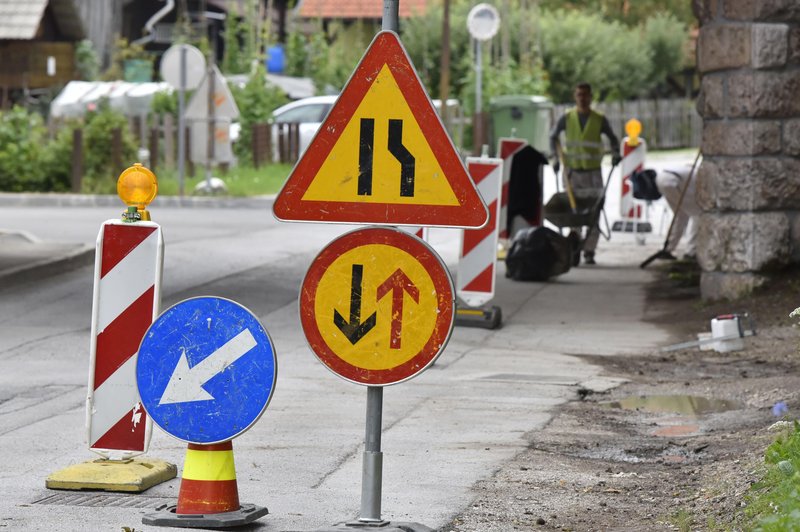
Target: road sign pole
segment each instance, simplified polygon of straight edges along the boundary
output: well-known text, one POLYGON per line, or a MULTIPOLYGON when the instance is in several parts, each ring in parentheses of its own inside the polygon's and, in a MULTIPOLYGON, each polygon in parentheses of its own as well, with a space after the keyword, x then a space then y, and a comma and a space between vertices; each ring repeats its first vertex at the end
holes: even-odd
POLYGON ((185 93, 187 81, 186 64, 186 47, 180 47, 180 84, 178 92, 178 162, 179 194, 181 198, 184 194, 184 184, 185 162, 186 153, 185 142, 186 134, 185 130, 186 126, 184 114, 185 102, 185 93))
POLYGON ((384 0, 384 4, 382 24, 382 30, 398 32, 399 24, 398 20, 399 18, 399 0, 384 0))
MULTIPOLYGON (((361 507, 358 521, 362 523, 382 523, 381 513, 382 479, 382 463, 381 440, 383 392, 382 387, 369 386, 367 396, 365 447, 363 458, 361 507)), ((382 30, 397 32, 399 27, 399 0, 384 0, 384 6, 382 24, 382 30)))
POLYGON ((209 63, 208 74, 209 86, 207 107, 208 109, 208 122, 207 126, 208 130, 206 167, 205 169, 206 187, 209 192, 211 191, 211 181, 212 165, 214 161, 215 141, 215 131, 216 127, 215 120, 215 101, 214 103, 216 89, 215 84, 216 78, 213 66, 213 55, 212 59, 209 63))
POLYGON ((358 521, 364 523, 379 523, 383 521, 381 516, 382 476, 382 462, 381 441, 382 419, 383 387, 369 386, 367 390, 367 400, 365 446, 363 459, 361 506, 360 515, 358 521))

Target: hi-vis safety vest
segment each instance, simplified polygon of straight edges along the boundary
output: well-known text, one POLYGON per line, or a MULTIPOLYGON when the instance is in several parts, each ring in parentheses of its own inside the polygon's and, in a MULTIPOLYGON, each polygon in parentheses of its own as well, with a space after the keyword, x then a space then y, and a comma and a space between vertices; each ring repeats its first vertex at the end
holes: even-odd
POLYGON ((601 131, 603 119, 602 114, 592 110, 583 130, 581 127, 577 110, 573 108, 566 114, 566 138, 565 163, 567 167, 577 170, 594 170, 600 168, 603 154, 603 145, 601 139, 601 131))

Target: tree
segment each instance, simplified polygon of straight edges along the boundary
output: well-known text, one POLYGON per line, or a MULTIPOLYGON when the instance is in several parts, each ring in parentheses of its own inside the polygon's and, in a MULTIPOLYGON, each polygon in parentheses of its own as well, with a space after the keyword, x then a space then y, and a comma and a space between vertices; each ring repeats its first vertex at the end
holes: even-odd
POLYGON ((541 25, 543 62, 550 79, 550 97, 557 102, 567 102, 572 100, 572 94, 575 84, 584 81, 591 83, 596 99, 615 100, 637 97, 647 92, 653 86, 649 79, 651 73, 650 58, 647 48, 641 45, 640 33, 635 29, 630 29, 617 22, 605 22, 600 16, 573 11, 558 11, 543 14, 541 25))
POLYGON ((607 21, 614 21, 622 23, 630 27, 639 26, 645 23, 648 18, 658 13, 671 14, 686 26, 690 26, 696 23, 691 7, 691 2, 686 0, 539 0, 539 5, 543 10, 552 11, 562 10, 569 11, 578 11, 595 14, 607 21))
POLYGON ((246 84, 242 89, 231 87, 234 98, 241 114, 240 120, 241 126, 240 136, 235 145, 237 156, 243 161, 252 161, 252 125, 260 123, 266 123, 271 118, 273 110, 287 101, 286 97, 282 91, 268 82, 266 75, 266 69, 263 63, 259 62, 255 67, 246 84))
POLYGON ((673 15, 661 13, 657 13, 645 21, 643 33, 643 40, 649 51, 651 64, 650 79, 654 87, 663 86, 669 77, 681 71, 684 67, 686 56, 685 50, 688 40, 687 27, 673 15))

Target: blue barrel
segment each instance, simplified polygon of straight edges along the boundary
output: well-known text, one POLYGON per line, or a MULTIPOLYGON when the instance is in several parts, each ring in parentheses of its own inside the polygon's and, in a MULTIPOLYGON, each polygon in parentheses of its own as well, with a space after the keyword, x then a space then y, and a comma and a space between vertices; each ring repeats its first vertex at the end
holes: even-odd
POLYGON ((266 67, 268 72, 279 74, 284 72, 285 68, 285 52, 282 45, 275 45, 267 49, 266 67))

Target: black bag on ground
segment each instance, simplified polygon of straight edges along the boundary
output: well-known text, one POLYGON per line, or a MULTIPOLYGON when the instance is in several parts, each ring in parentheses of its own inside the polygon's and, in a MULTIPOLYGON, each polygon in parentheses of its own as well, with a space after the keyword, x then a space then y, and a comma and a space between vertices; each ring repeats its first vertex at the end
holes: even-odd
POLYGON ((572 262, 572 246, 569 240, 560 234, 548 228, 542 227, 534 227, 517 231, 505 260, 506 264, 506 277, 519 281, 545 281, 551 277, 565 273, 570 269, 572 262))
POLYGON ((660 199, 662 195, 658 189, 656 183, 656 172, 651 169, 640 170, 634 171, 630 178, 632 183, 633 191, 633 197, 641 200, 654 201, 660 199))

